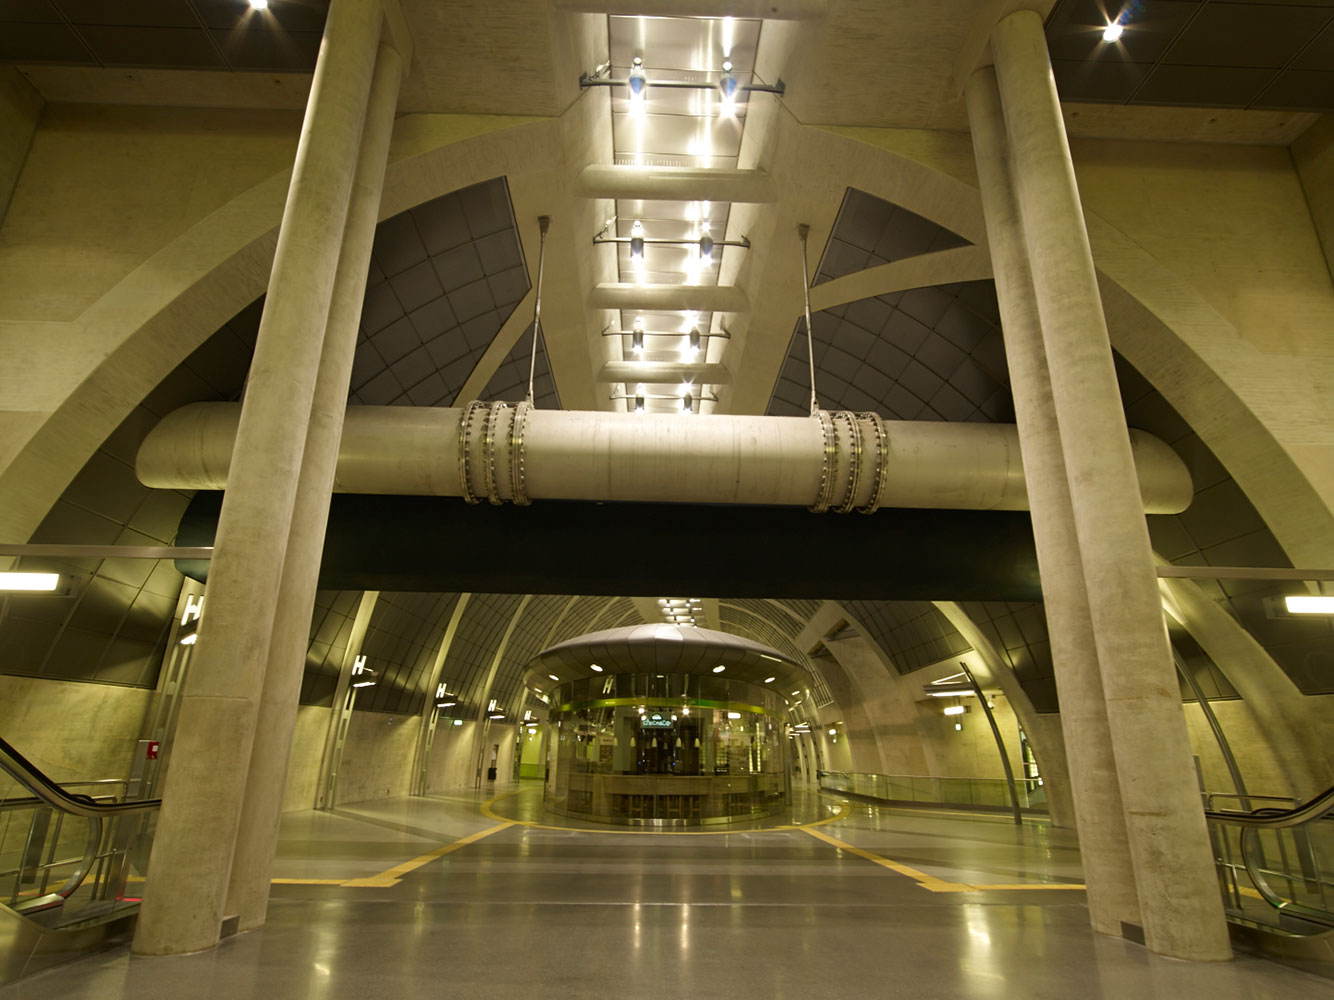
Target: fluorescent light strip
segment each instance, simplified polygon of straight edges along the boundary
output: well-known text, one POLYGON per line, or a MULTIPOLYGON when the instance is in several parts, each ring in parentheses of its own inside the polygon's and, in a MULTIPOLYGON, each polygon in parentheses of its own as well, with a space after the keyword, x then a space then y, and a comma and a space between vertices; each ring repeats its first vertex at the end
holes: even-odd
POLYGON ((1287 612, 1295 614, 1334 614, 1334 595, 1286 595, 1285 602, 1287 612))
POLYGON ((60 575, 55 573, 23 572, 0 572, 0 591, 13 592, 54 592, 59 585, 60 575))

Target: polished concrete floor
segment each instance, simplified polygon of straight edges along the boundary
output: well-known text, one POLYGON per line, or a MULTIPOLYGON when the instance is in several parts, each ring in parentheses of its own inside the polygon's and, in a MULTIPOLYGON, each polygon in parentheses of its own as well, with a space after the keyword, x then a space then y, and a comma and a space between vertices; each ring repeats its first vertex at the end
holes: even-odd
POLYGON ((737 832, 674 834, 617 831, 548 819, 540 811, 540 789, 529 786, 485 802, 495 791, 341 807, 334 813, 291 813, 284 823, 268 924, 208 952, 173 958, 133 958, 123 949, 79 961, 0 989, 1 1000, 93 997, 126 1000, 260 997, 269 1000, 446 997, 729 998, 1099 998, 1151 1000, 1330 997, 1330 981, 1254 958, 1206 966, 1160 958, 1129 942, 1093 935, 1088 928, 1077 849, 1070 834, 1037 824, 1017 828, 1006 819, 890 810, 823 796, 803 795, 792 817, 737 832))

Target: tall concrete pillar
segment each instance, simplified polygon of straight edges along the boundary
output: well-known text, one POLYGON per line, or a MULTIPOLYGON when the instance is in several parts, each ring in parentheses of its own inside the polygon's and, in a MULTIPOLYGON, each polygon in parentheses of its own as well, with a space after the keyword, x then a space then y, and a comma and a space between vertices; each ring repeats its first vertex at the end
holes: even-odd
POLYGON ((983 67, 968 81, 966 97, 1023 461, 1056 680, 1091 922, 1095 930, 1110 935, 1136 934, 1142 925, 1088 600, 1038 311, 1011 172, 999 93, 993 67, 983 67))
POLYGON ((399 53, 386 44, 378 52, 327 324, 289 536, 242 813, 225 912, 239 916, 239 931, 263 925, 269 896, 271 866, 276 845, 319 568, 356 343, 402 71, 399 53))
POLYGON ((150 864, 150 880, 134 943, 136 954, 175 954, 213 947, 219 939, 256 722, 310 412, 382 19, 380 0, 335 0, 329 11, 296 156, 210 568, 208 600, 179 717, 172 762, 150 864))
POLYGON ((1224 960, 1231 953, 1156 581, 1156 575, 1077 186, 1039 15, 1026 9, 1006 16, 993 30, 992 45, 1027 250, 1042 330, 1122 800, 1146 944, 1160 954, 1195 960, 1224 960))

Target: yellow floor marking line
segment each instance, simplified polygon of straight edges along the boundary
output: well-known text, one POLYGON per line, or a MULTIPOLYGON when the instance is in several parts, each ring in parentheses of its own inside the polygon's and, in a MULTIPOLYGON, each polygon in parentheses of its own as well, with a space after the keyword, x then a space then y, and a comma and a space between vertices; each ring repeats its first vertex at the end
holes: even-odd
POLYGON ((602 835, 624 835, 637 836, 670 834, 674 836, 713 836, 790 831, 810 828, 834 822, 846 817, 850 811, 850 803, 845 800, 840 802, 836 811, 833 815, 803 824, 791 824, 741 829, 684 830, 678 827, 669 827, 638 829, 595 829, 544 824, 534 820, 519 820, 506 817, 494 811, 491 807, 496 801, 536 789, 519 789, 496 796, 480 805, 480 810, 487 818, 529 828, 565 832, 586 833, 602 835))
POLYGON ((330 885, 341 886, 346 884, 345 880, 341 879, 297 878, 271 878, 271 884, 276 885, 330 885))
POLYGON ((1006 884, 983 885, 948 882, 916 869, 847 843, 818 830, 802 828, 808 834, 835 847, 853 854, 912 879, 921 887, 933 892, 957 892, 1035 890, 1082 890, 1086 887, 1082 884, 1052 883, 1006 884))
POLYGON ((443 856, 517 824, 507 820, 496 825, 455 840, 434 850, 388 869, 376 875, 344 881, 337 883, 344 887, 392 887, 398 884, 402 877, 443 856))

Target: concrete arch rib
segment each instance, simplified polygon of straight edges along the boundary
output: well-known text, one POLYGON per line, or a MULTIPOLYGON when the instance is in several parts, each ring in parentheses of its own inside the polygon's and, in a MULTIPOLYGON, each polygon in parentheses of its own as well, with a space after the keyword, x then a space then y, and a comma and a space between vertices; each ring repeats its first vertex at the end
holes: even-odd
POLYGON ((1334 377, 1331 359, 1293 355, 1283 358, 1260 350, 1188 286, 1123 233, 1090 213, 1085 213, 1112 345, 1146 378, 1210 448, 1242 488, 1295 565, 1322 566, 1334 559, 1334 497, 1332 415, 1311 414, 1311 406, 1328 406, 1328 390, 1320 382, 1334 377))
MULTIPOLYGON (((0 540, 24 543, 73 477, 105 438, 175 366, 232 316, 264 292, 291 172, 283 169, 191 225, 132 270, 74 320, 40 323, 40 338, 31 333, 32 323, 14 323, 13 342, 27 344, 12 370, 44 373, 29 386, 0 382, 8 412, 3 414, 8 447, 0 460, 0 540), (91 345, 79 356, 62 355, 58 366, 42 353, 44 346, 57 342, 91 345)), ((532 163, 534 146, 560 147, 557 123, 551 119, 426 115, 403 118, 396 127, 380 217, 384 218, 432 198, 504 173, 506 165, 532 163)), ((543 169, 560 169, 558 155, 543 169)))

